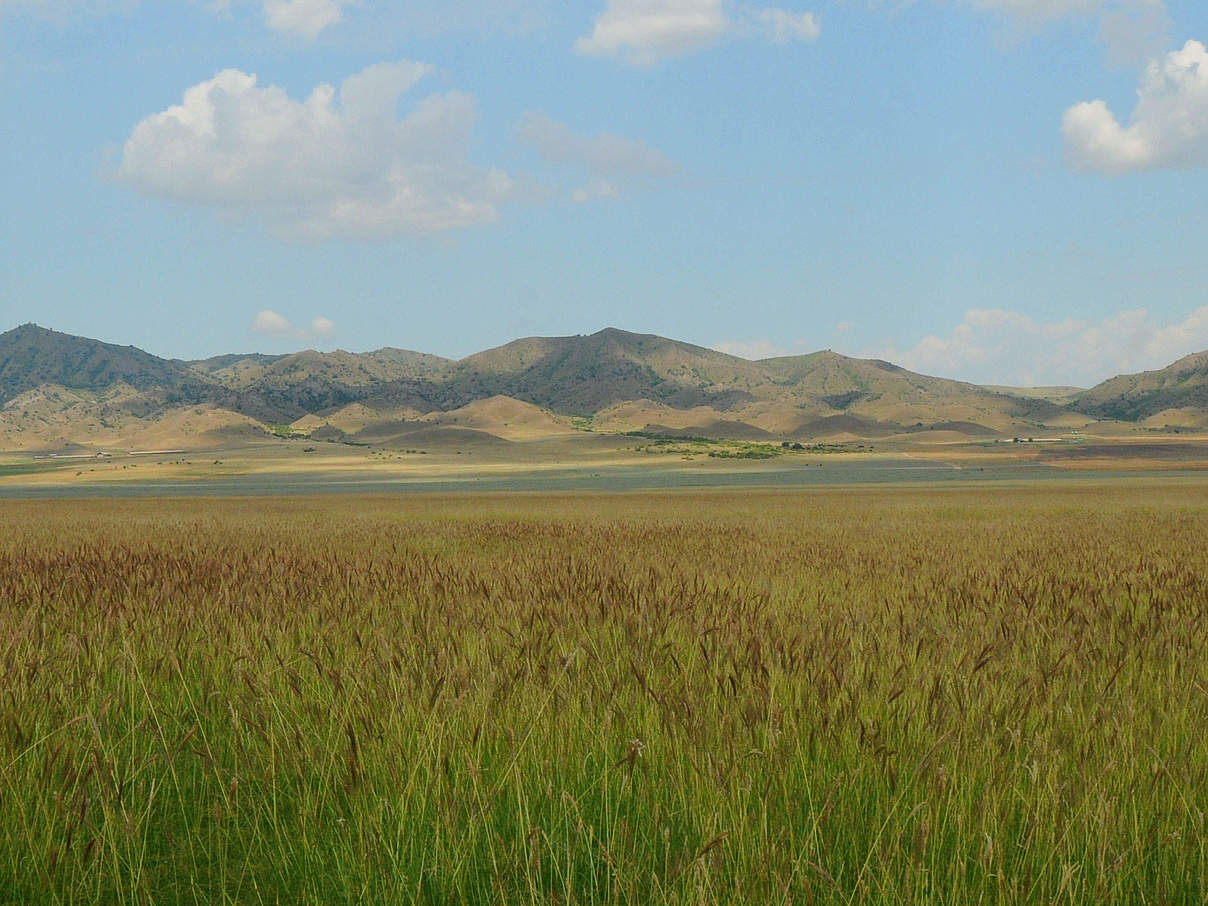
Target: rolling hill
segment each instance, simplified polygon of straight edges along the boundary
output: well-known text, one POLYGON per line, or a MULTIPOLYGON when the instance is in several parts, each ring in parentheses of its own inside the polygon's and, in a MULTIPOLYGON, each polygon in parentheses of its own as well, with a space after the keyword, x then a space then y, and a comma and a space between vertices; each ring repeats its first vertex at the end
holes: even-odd
POLYGON ((524 339, 462 359, 447 372, 446 379, 472 398, 505 395, 570 415, 591 416, 612 404, 635 399, 646 399, 679 409, 705 405, 724 411, 758 398, 755 392, 769 384, 766 373, 755 363, 682 342, 608 328, 590 336, 524 339))
POLYGON ((210 382, 187 366, 160 358, 131 346, 118 346, 45 329, 32 324, 26 324, 0 335, 0 403, 7 403, 21 394, 51 384, 75 391, 104 391, 119 384, 173 403, 205 400, 210 382))
POLYGON ((1134 421, 1146 420, 1174 425, 1203 425, 1208 414, 1208 351, 1187 356, 1160 370, 1114 377, 1074 397, 1070 402, 1081 410, 1100 418, 1134 421))
POLYGON ((304 351, 288 355, 235 354, 194 361, 167 360, 139 350, 25 325, 0 335, 0 447, 63 443, 99 444, 143 437, 231 438, 255 436, 256 426, 364 443, 404 443, 407 436, 489 436, 509 443, 572 434, 577 430, 685 434, 750 440, 901 437, 927 432, 929 437, 973 438, 1080 429, 1099 419, 1147 420, 1176 417, 1179 424, 1208 424, 1208 353, 1191 356, 1161 371, 1116 378, 1088 391, 1034 392, 987 387, 914 373, 888 362, 853 358, 830 351, 753 361, 671 339, 610 328, 588 336, 525 338, 457 360, 389 347, 366 353, 304 351))

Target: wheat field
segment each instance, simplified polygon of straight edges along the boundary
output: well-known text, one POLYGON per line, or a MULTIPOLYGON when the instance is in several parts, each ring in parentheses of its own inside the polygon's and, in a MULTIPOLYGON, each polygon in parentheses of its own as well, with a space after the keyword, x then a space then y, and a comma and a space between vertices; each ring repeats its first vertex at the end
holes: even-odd
POLYGON ((170 501, 0 503, 0 904, 1188 904, 1208 901, 1208 482, 1132 485, 631 494, 170 501))

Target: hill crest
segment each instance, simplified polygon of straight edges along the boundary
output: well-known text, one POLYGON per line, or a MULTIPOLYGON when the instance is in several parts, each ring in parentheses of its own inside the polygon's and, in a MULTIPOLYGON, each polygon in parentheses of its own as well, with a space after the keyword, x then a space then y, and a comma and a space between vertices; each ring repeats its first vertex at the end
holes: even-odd
POLYGON ((6 437, 20 432, 13 400, 37 401, 38 418, 49 418, 56 399, 65 410, 50 421, 70 435, 70 411, 89 413, 90 425, 116 412, 125 418, 161 420, 165 412, 184 406, 206 406, 269 426, 343 424, 349 427, 400 418, 449 425, 462 418, 515 435, 569 430, 570 422, 604 431, 643 430, 651 426, 682 431, 724 430, 731 435, 782 437, 823 436, 828 432, 874 437, 914 432, 924 428, 980 436, 1079 428, 1098 418, 1146 419, 1169 411, 1202 423, 1208 415, 1208 352, 1189 356, 1160 371, 1121 377, 1069 397, 1027 393, 918 374, 885 360, 852 358, 830 350, 752 361, 681 341, 609 327, 588 335, 524 338, 456 360, 389 346, 366 353, 306 350, 286 355, 230 354, 190 362, 164 359, 131 346, 119 346, 26 324, 0 335, 0 421, 8 418, 6 437))

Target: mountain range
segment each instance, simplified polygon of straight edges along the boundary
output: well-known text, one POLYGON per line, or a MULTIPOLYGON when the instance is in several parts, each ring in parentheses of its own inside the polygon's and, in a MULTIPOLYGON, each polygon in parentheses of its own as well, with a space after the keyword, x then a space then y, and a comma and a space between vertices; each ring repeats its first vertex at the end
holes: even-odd
POLYGON ((1090 389, 1012 390, 920 375, 884 361, 852 358, 829 351, 752 361, 678 341, 610 328, 587 336, 522 339, 457 360, 389 347, 366 353, 304 351, 288 355, 230 354, 197 361, 166 360, 136 348, 103 343, 26 324, 0 335, 0 449, 51 449, 69 445, 219 445, 284 433, 383 445, 412 445, 444 435, 504 443, 585 431, 705 436, 723 439, 804 440, 890 437, 928 432, 927 438, 971 438, 1088 430, 1103 424, 1188 428, 1208 425, 1208 352, 1190 356, 1160 371, 1114 378, 1090 389))

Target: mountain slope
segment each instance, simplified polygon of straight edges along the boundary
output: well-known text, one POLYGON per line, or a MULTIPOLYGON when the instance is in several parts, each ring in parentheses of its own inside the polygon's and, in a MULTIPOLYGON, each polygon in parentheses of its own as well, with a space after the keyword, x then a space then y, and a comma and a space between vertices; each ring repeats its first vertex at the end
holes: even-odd
POLYGON ((757 398, 753 391, 768 385, 768 379, 757 364, 687 343, 610 328, 588 336, 522 339, 463 359, 451 367, 445 375, 446 383, 464 403, 502 394, 568 415, 590 416, 613 403, 643 398, 678 408, 709 405, 724 411, 757 398))
POLYGON ((1074 406, 1098 417, 1134 421, 1150 418, 1171 410, 1194 410, 1191 414, 1208 412, 1208 351, 1188 355, 1163 369, 1114 377, 1074 397, 1072 401, 1074 406))
POLYGON ((415 393, 399 394, 398 387, 411 385, 439 375, 449 362, 439 357, 410 351, 387 348, 360 354, 338 351, 325 353, 309 350, 273 359, 258 366, 247 365, 242 362, 215 372, 214 377, 226 387, 246 397, 254 398, 280 422, 291 422, 310 413, 333 410, 380 395, 413 397, 415 393))
POLYGON ((1006 394, 970 383, 918 374, 884 361, 856 359, 827 350, 807 355, 764 360, 760 362, 795 398, 808 398, 831 410, 818 415, 831 415, 840 412, 885 424, 912 427, 920 424, 964 422, 1006 432, 1025 425, 1067 426, 1085 424, 1087 419, 1044 399, 1032 399, 1006 394))
POLYGON ((278 392, 301 386, 352 387, 365 387, 403 380, 413 380, 436 375, 451 363, 441 357, 402 349, 385 348, 365 353, 351 353, 341 350, 327 353, 309 350, 282 356, 253 356, 219 357, 200 363, 190 363, 197 367, 216 362, 219 366, 207 372, 225 386, 239 390, 255 387, 278 392))
POLYGON ((417 428, 484 431, 515 440, 571 432, 569 417, 587 418, 597 431, 643 431, 772 438, 879 437, 927 431, 956 438, 1079 428, 1097 417, 1147 419, 1177 410, 1182 423, 1208 423, 1208 353, 1190 357, 1162 371, 1118 378, 1076 396, 1074 406, 1050 395, 1013 392, 918 374, 887 362, 851 358, 829 351, 752 362, 688 343, 610 328, 590 335, 525 338, 457 360, 389 347, 366 353, 304 351, 288 355, 239 354, 188 362, 166 360, 145 352, 26 325, 0 335, 0 419, 6 438, 32 433, 45 437, 87 437, 125 436, 153 421, 162 426, 177 424, 164 414, 183 407, 212 407, 204 423, 226 420, 225 412, 266 425, 294 425, 299 431, 325 429, 348 436, 371 428, 384 434, 417 428))
POLYGON ((212 382, 180 363, 174 363, 130 346, 118 346, 48 330, 32 324, 27 324, 0 335, 0 402, 6 402, 49 383, 71 390, 104 391, 120 383, 142 392, 153 392, 165 402, 180 403, 197 402, 208 398, 212 382))
POLYGON ((255 391, 244 392, 225 386, 189 363, 164 359, 131 346, 119 346, 26 324, 0 335, 0 405, 9 404, 28 393, 48 388, 61 390, 73 395, 70 405, 103 423, 117 424, 122 417, 147 418, 176 407, 199 405, 217 407, 270 423, 278 420, 279 411, 274 401, 255 391))

